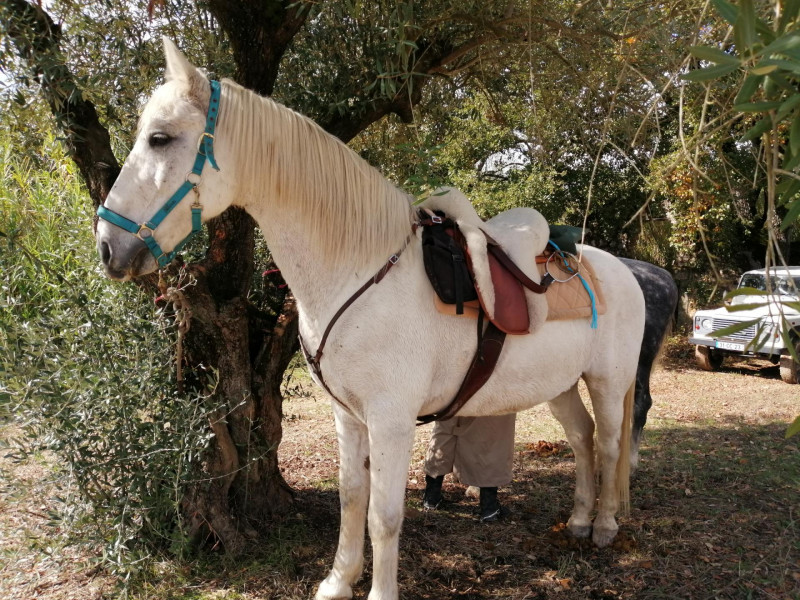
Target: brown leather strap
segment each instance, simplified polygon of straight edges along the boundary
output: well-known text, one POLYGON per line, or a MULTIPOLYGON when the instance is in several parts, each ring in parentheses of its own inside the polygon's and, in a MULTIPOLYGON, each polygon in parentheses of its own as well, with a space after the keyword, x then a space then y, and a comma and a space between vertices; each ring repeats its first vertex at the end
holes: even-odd
MULTIPOLYGON (((455 416, 472 396, 486 383, 494 370, 504 345, 506 334, 489 322, 485 331, 479 337, 478 346, 474 358, 456 395, 450 404, 442 411, 429 415, 418 417, 418 426, 435 421, 447 420, 455 416)), ((480 328, 482 325, 482 318, 478 318, 480 328)))
POLYGON ((491 237, 485 234, 487 238, 487 249, 498 261, 504 267, 526 288, 535 293, 541 294, 546 292, 550 283, 552 282, 552 278, 543 279, 541 284, 533 281, 521 270, 491 237))
POLYGON ((407 247, 417 227, 412 227, 412 235, 407 238, 403 247, 389 258, 387 262, 340 307, 331 320, 325 330, 316 353, 313 357, 305 344, 303 338, 299 335, 300 346, 312 372, 316 375, 321 385, 331 397, 348 410, 350 409, 334 395, 327 385, 322 374, 320 363, 328 337, 335 324, 345 311, 365 292, 373 285, 380 283, 387 273, 398 261, 400 256, 407 247))

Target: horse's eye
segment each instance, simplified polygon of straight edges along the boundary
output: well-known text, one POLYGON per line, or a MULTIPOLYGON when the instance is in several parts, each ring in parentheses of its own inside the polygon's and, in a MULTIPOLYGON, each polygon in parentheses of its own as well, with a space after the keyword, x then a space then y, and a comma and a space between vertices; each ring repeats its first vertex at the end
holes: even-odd
POLYGON ((155 133, 150 136, 149 141, 149 145, 152 147, 162 147, 167 145, 172 139, 170 136, 164 133, 155 133))

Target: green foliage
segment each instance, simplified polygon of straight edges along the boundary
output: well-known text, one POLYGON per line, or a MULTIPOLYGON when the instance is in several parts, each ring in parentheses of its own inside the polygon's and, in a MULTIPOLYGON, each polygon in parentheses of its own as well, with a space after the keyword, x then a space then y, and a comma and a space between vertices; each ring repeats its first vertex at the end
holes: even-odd
POLYGON ((751 0, 743 0, 737 7, 724 0, 715 0, 714 4, 721 15, 732 26, 734 45, 722 49, 710 46, 696 46, 691 49, 692 55, 712 65, 684 75, 684 79, 691 81, 712 81, 730 73, 737 72, 738 78, 731 86, 736 93, 731 110, 735 113, 740 113, 745 130, 741 138, 742 142, 753 141, 760 144, 764 151, 763 164, 767 179, 767 195, 768 211, 775 215, 776 207, 781 207, 781 230, 797 225, 800 214, 800 177, 797 171, 800 164, 800 60, 800 4, 793 2, 781 4, 776 12, 759 16, 751 0))
MULTIPOLYGON (((142 302, 142 294, 136 287, 111 282, 100 274, 90 228, 89 202, 80 188, 74 165, 64 158, 59 144, 51 136, 42 150, 50 159, 50 170, 34 169, 28 159, 16 156, 6 140, 1 146, 0 159, 0 418, 17 420, 28 434, 18 453, 47 449, 56 453, 76 495, 88 503, 70 503, 64 508, 95 527, 95 539, 104 540, 106 560, 122 573, 128 573, 140 558, 158 548, 181 549, 183 541, 177 514, 184 485, 200 476, 201 457, 211 438, 207 426, 210 408, 206 395, 180 395, 174 392, 174 366, 169 359, 175 334, 168 319, 156 319, 152 304, 142 302)), ((214 384, 211 373, 204 389, 214 384)))

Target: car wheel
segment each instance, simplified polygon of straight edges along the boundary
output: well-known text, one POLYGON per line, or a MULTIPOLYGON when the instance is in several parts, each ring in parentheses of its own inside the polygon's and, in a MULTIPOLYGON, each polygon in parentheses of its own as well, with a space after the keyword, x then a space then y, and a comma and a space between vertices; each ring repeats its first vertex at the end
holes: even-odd
POLYGON ((724 359, 723 353, 707 346, 695 346, 695 356, 698 366, 702 369, 708 371, 714 371, 720 368, 724 359))
MULTIPOLYGON (((800 364, 789 354, 780 356, 780 372, 781 378, 785 383, 796 384, 800 381, 800 364)), ((800 356, 800 342, 795 344, 795 350, 798 356, 800 356)))

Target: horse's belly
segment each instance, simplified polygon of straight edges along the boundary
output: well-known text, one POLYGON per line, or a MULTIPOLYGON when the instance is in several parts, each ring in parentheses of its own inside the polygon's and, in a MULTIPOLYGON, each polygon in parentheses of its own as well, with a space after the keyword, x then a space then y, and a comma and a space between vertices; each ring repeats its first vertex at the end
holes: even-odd
POLYGON ((488 381, 465 406, 459 414, 463 416, 474 416, 518 412, 554 398, 574 385, 583 373, 592 357, 593 341, 587 322, 583 320, 574 322, 547 322, 535 336, 507 336, 504 348, 495 370, 488 381))

